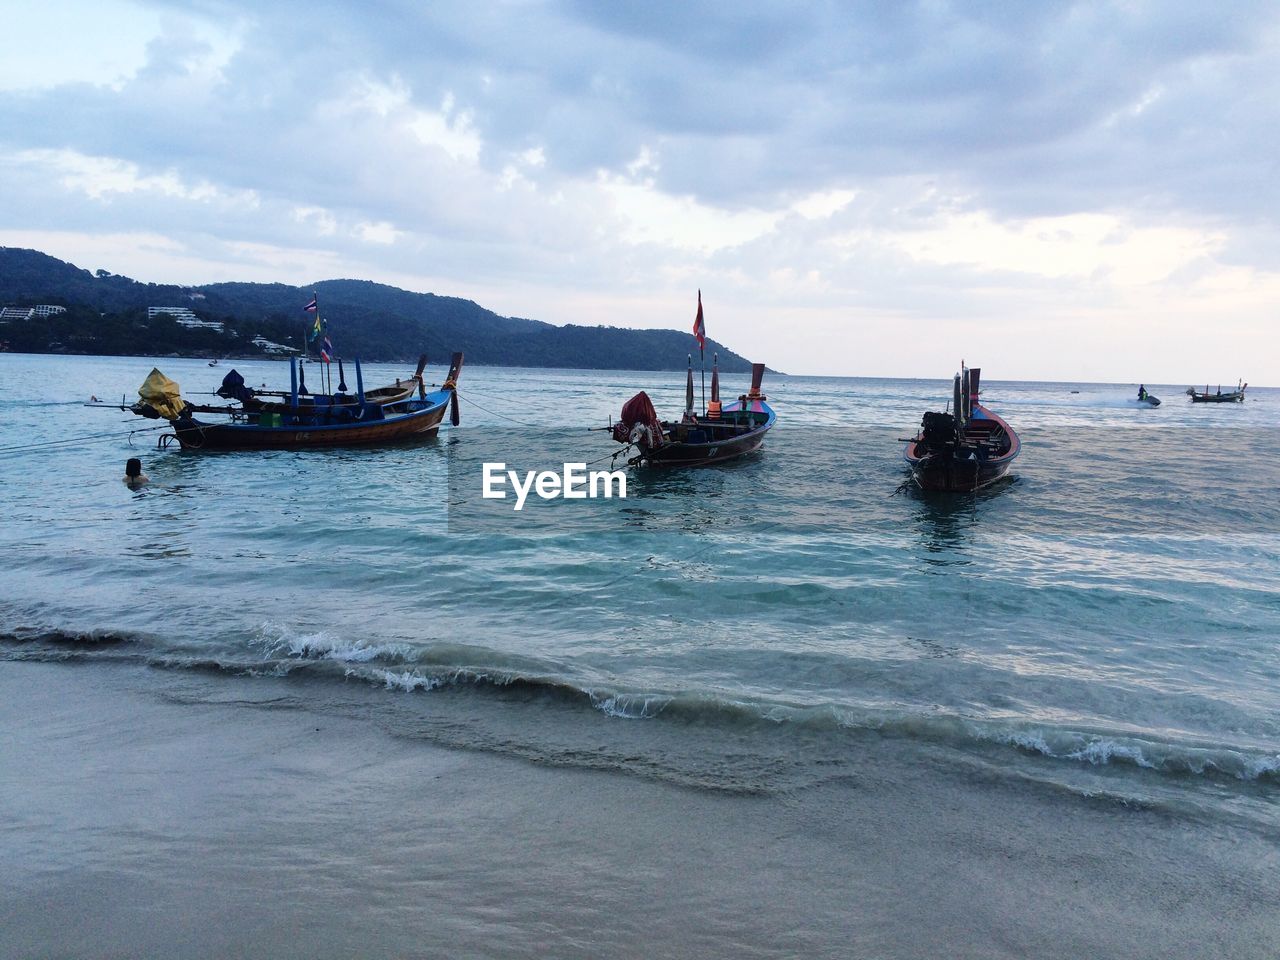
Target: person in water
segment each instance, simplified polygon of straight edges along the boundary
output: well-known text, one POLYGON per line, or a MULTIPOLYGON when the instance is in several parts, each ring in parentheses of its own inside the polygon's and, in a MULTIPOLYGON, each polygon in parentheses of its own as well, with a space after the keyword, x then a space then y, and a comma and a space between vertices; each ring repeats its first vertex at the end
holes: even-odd
POLYGON ((125 477, 123 478, 126 485, 132 490, 138 489, 145 485, 149 482, 149 478, 143 473, 140 460, 136 458, 131 458, 127 461, 125 477))

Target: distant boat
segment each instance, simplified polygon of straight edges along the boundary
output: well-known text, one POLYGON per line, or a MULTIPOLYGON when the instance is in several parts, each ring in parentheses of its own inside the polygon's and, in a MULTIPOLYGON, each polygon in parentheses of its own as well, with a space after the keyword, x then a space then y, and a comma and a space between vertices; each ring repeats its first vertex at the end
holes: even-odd
POLYGON ((208 361, 208 366, 213 367, 219 365, 219 359, 215 358, 208 361))
POLYGON ((360 362, 355 362, 357 383, 356 394, 311 395, 305 398, 299 393, 297 360, 290 358, 293 386, 288 403, 271 404, 269 408, 248 409, 244 406, 194 406, 182 400, 177 385, 154 369, 139 392, 141 400, 131 408, 137 415, 168 420, 174 431, 159 438, 161 446, 175 438, 184 450, 250 450, 331 448, 390 443, 436 435, 447 409, 452 405, 452 423, 459 423, 456 388, 464 354, 454 353, 448 375, 439 389, 428 393, 421 381, 417 381, 418 395, 388 403, 372 402, 364 392, 360 362), (227 419, 197 419, 197 415, 219 415, 227 419))
POLYGON ((971 492, 991 484, 1004 476, 1020 451, 1020 438, 1004 420, 979 402, 980 368, 967 369, 962 362, 961 371, 954 376, 951 412, 925 412, 919 433, 905 444, 904 457, 911 470, 912 477, 920 489, 934 491, 971 492))
POLYGON ((1237 389, 1224 392, 1220 384, 1215 392, 1211 393, 1207 384, 1203 393, 1197 392, 1194 387, 1188 387, 1187 393, 1193 403, 1219 403, 1244 402, 1245 394, 1248 384, 1238 381, 1237 389))
POLYGON ((610 428, 614 439, 628 448, 634 446, 639 452, 628 460, 628 464, 670 467, 692 467, 724 462, 758 449, 776 421, 776 415, 761 390, 765 367, 763 363, 752 364, 751 389, 736 401, 722 406, 719 397, 718 362, 713 358, 711 398, 705 411, 700 416, 694 409, 693 372, 690 358, 686 392, 686 410, 679 421, 660 421, 648 395, 643 390, 624 404, 618 422, 610 428))

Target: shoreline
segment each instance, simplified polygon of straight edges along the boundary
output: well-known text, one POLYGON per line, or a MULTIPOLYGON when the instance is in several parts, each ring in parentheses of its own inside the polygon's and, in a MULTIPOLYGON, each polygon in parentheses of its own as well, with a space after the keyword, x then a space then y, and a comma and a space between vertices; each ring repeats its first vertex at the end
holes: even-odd
POLYGON ((0 721, 4 729, 0 854, 9 876, 0 891, 0 947, 11 956, 332 957, 356 955, 530 957, 646 956, 823 957, 1271 957, 1280 945, 1280 865, 1267 838, 1217 823, 1213 827, 1104 801, 1065 797, 950 769, 922 757, 887 771, 869 756, 865 777, 756 797, 708 792, 627 775, 539 765, 502 755, 445 748, 382 730, 376 720, 321 713, 285 679, 189 676, 134 665, 9 662, 0 665, 0 721))

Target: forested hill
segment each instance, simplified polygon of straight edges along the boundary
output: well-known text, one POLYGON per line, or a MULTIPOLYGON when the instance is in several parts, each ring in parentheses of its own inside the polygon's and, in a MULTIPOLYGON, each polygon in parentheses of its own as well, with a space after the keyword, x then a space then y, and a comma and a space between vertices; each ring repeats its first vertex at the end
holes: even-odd
MULTIPOLYGON (((408 291, 360 279, 325 280, 303 287, 280 284, 233 282, 186 287, 142 282, 101 270, 93 273, 34 250, 0 247, 0 307, 24 308, 40 304, 63 306, 67 312, 45 317, 0 319, 0 346, 18 352, 135 355, 253 356, 264 351, 254 338, 300 348, 308 318, 302 309, 315 291, 338 354, 372 360, 411 361, 424 351, 438 362, 454 350, 464 350, 469 363, 577 368, 656 370, 682 368, 695 342, 689 330, 645 330, 598 326, 559 326, 535 320, 501 316, 467 299, 408 291), (184 326, 167 313, 148 318, 149 307, 186 307, 200 320, 222 325, 222 329, 184 326)), ((706 352, 717 351, 724 372, 749 370, 748 360, 709 339, 706 352)))

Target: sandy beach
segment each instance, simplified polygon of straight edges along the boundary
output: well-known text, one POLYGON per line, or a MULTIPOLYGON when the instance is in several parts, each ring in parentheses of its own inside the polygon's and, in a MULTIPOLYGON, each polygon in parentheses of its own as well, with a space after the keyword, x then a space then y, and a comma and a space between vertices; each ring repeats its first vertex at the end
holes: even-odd
POLYGON ((338 957, 365 956, 585 957, 1274 957, 1280 947, 1280 866, 1273 838, 1107 802, 1044 796, 969 774, 932 769, 861 778, 784 795, 745 796, 694 790, 628 776, 546 767, 482 752, 451 750, 387 734, 370 723, 315 715, 291 698, 287 681, 220 682, 222 702, 192 702, 165 690, 164 670, 8 662, 0 670, 2 722, 0 952, 9 957, 338 957))

